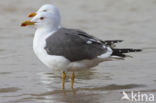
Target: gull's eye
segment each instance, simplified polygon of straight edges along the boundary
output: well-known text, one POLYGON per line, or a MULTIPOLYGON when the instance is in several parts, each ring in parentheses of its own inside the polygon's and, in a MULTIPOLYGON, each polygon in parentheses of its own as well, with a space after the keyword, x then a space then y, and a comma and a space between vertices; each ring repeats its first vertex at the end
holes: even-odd
POLYGON ((43 12, 47 12, 47 10, 43 10, 43 12))
POLYGON ((40 17, 40 20, 43 20, 44 18, 45 17, 40 17))

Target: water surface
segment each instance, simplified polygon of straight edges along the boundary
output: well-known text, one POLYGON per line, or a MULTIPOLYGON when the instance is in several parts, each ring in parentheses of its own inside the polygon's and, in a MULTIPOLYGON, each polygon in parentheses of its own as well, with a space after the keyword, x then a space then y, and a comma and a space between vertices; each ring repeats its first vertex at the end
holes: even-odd
POLYGON ((60 0, 55 1, 43 0, 5 0, 1 1, 0 8, 1 15, 0 18, 1 22, 0 27, 0 103, 72 103, 122 103, 121 99, 123 90, 127 92, 134 91, 139 91, 143 93, 153 93, 156 97, 156 62, 155 58, 156 52, 156 28, 155 30, 156 24, 156 1, 154 0, 98 0, 94 1, 86 0, 79 0, 75 1, 71 0, 66 1, 60 0), (70 74, 69 72, 66 81, 66 88, 63 92, 61 89, 61 73, 54 73, 46 67, 37 59, 32 50, 32 43, 34 31, 33 27, 21 28, 19 25, 22 21, 28 19, 26 14, 33 12, 45 3, 55 4, 60 9, 62 17, 62 25, 68 27, 77 28, 82 29, 90 34, 95 36, 104 40, 117 39, 121 39, 125 41, 117 46, 124 47, 142 48, 143 52, 134 54, 134 53, 129 54, 134 58, 127 58, 124 60, 119 60, 102 63, 96 67, 89 70, 76 73, 75 87, 74 91, 70 89, 70 74))

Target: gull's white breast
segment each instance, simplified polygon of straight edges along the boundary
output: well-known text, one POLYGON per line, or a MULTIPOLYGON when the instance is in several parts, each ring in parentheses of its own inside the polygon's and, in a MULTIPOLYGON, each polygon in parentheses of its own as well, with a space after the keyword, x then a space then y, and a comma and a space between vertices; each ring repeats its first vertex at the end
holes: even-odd
POLYGON ((69 60, 68 60, 62 56, 50 55, 49 56, 44 48, 46 44, 46 38, 50 36, 51 33, 52 35, 52 32, 47 35, 42 34, 42 32, 38 31, 36 31, 35 36, 33 42, 33 49, 36 55, 40 60, 42 62, 47 66, 52 69, 62 70, 66 70, 69 63, 69 60))

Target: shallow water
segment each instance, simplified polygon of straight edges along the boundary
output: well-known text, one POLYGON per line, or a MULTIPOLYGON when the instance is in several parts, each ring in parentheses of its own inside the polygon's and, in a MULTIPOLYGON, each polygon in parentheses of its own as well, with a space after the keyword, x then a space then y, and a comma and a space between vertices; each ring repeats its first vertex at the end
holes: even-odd
POLYGON ((75 1, 71 0, 66 1, 60 0, 54 1, 44 0, 5 0, 0 2, 0 10, 1 14, 0 18, 1 22, 0 27, 0 103, 72 103, 122 103, 121 99, 123 90, 127 92, 135 91, 139 91, 142 93, 150 93, 156 95, 156 62, 155 58, 156 52, 156 28, 155 30, 156 24, 156 1, 154 0, 99 0, 93 1, 85 0, 79 0, 75 1), (21 28, 19 25, 22 21, 27 19, 27 14, 36 10, 45 3, 55 4, 60 10, 62 15, 62 24, 67 27, 77 28, 82 29, 95 36, 104 40, 111 39, 121 39, 125 41, 117 46, 124 47, 142 48, 143 52, 134 54, 134 53, 129 54, 134 58, 127 58, 124 60, 120 60, 105 62, 92 69, 76 73, 75 86, 74 90, 70 90, 70 72, 68 75, 66 82, 66 88, 63 92, 61 89, 61 73, 54 73, 46 67, 37 59, 32 50, 32 42, 34 31, 33 27, 21 28))

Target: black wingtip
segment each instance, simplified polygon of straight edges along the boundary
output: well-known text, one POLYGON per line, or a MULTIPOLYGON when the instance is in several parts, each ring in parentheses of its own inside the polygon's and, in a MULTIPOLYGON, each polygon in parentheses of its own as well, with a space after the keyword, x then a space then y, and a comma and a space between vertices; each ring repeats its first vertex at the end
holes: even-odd
POLYGON ((141 49, 134 49, 135 52, 140 52, 144 50, 141 49))
POLYGON ((123 42, 123 40, 118 40, 118 42, 123 42))
POLYGON ((113 48, 112 50, 113 50, 112 56, 113 55, 121 57, 126 57, 126 55, 124 53, 139 52, 143 51, 141 50, 143 49, 138 49, 124 48, 119 48, 121 49, 117 48, 113 48))
POLYGON ((107 40, 105 41, 100 41, 104 44, 110 46, 114 45, 115 43, 119 43, 124 41, 122 40, 107 40))

